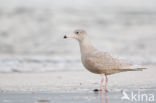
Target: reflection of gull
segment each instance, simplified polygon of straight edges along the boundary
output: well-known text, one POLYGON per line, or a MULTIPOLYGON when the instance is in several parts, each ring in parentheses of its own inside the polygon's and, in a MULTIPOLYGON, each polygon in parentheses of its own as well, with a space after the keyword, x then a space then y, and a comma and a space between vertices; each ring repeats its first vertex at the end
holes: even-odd
POLYGON ((122 95, 121 100, 130 100, 130 98, 129 98, 127 93, 124 91, 122 91, 123 97, 122 95))
POLYGON ((142 67, 136 67, 132 64, 127 61, 122 60, 115 58, 108 54, 109 53, 99 51, 95 48, 94 47, 90 42, 88 38, 87 32, 83 30, 77 30, 71 35, 65 35, 64 38, 73 38, 77 40, 79 42, 81 54, 81 59, 83 64, 85 68, 91 72, 98 74, 101 74, 102 76, 100 88, 101 91, 102 89, 102 88, 104 80, 103 75, 105 75, 106 79, 105 91, 106 89, 107 91, 107 84, 108 80, 107 75, 109 75, 122 72, 131 71, 141 71, 146 68, 142 67))
POLYGON ((104 92, 100 91, 100 103, 108 103, 108 99, 107 92, 105 90, 104 95, 103 97, 103 93, 104 92), (105 98, 104 99, 104 97, 105 97, 105 98))

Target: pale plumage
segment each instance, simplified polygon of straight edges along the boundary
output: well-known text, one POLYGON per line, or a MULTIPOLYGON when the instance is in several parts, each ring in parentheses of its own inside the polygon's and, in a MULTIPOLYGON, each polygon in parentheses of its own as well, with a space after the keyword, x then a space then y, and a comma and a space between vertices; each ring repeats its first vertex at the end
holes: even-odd
POLYGON ((109 75, 112 74, 125 71, 127 71, 131 68, 127 68, 133 65, 132 64, 128 62, 123 61, 116 58, 113 58, 112 56, 105 52, 93 51, 93 52, 86 54, 87 55, 82 57, 82 62, 85 67, 90 71, 94 73, 101 74, 109 75))
POLYGON ((82 62, 85 67, 91 72, 95 73, 100 74, 110 75, 116 73, 130 71, 139 71, 145 68, 141 67, 140 67, 132 64, 131 62, 124 60, 116 58, 113 58, 112 56, 105 52, 96 51, 92 51, 94 52, 91 52, 87 54, 84 56, 82 56, 82 62))
MULTIPOLYGON (((113 57, 106 52, 102 52, 97 50, 90 42, 88 38, 87 33, 83 30, 76 30, 74 33, 74 34, 68 36, 64 36, 64 38, 73 38, 77 40, 78 40, 80 47, 81 55, 81 59, 83 64, 85 68, 91 72, 98 74, 104 74, 106 77, 106 84, 107 86, 107 75, 109 75, 121 72, 132 71, 140 71, 146 68, 142 67, 136 66, 131 63, 127 61, 116 58, 113 57)), ((103 77, 102 78, 101 83, 100 90, 102 89, 103 77)), ((106 90, 106 86, 105 87, 106 90)))

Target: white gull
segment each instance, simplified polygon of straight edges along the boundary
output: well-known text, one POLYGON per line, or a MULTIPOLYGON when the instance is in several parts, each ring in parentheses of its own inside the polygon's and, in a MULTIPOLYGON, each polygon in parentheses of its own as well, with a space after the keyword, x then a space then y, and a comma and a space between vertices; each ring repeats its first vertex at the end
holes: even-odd
POLYGON ((137 66, 133 64, 128 61, 119 59, 111 56, 111 55, 106 52, 102 52, 97 50, 91 43, 88 38, 87 32, 83 30, 79 29, 74 31, 74 34, 70 35, 65 35, 64 38, 73 38, 77 40, 79 42, 81 54, 81 59, 82 63, 86 69, 93 73, 100 74, 101 74, 102 78, 101 81, 100 90, 101 92, 103 84, 104 80, 104 76, 103 78, 104 74, 106 78, 105 91, 107 91, 107 86, 108 80, 107 75, 109 75, 122 72, 133 71, 141 71, 146 68, 139 66, 137 66))

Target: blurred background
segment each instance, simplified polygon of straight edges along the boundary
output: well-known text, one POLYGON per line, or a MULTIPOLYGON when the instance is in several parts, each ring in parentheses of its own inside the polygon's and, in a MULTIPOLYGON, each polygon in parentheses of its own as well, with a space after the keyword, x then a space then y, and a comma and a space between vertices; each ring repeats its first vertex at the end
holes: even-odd
POLYGON ((87 31, 89 36, 93 43, 98 49, 109 52, 113 55, 121 57, 129 60, 135 63, 139 64, 152 65, 156 64, 156 1, 154 0, 61 0, 0 0, 0 72, 39 72, 62 71, 85 71, 80 61, 79 44, 74 40, 64 40, 63 37, 66 34, 71 34, 76 29, 83 29, 87 31))

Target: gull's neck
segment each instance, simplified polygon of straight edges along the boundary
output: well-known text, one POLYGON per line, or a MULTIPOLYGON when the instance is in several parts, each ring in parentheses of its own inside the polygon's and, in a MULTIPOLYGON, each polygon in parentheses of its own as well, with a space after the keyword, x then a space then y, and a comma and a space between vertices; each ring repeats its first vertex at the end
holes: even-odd
POLYGON ((84 55, 95 50, 96 50, 92 44, 91 43, 89 39, 87 38, 89 37, 85 38, 84 40, 79 41, 80 48, 81 54, 82 55, 84 55))

